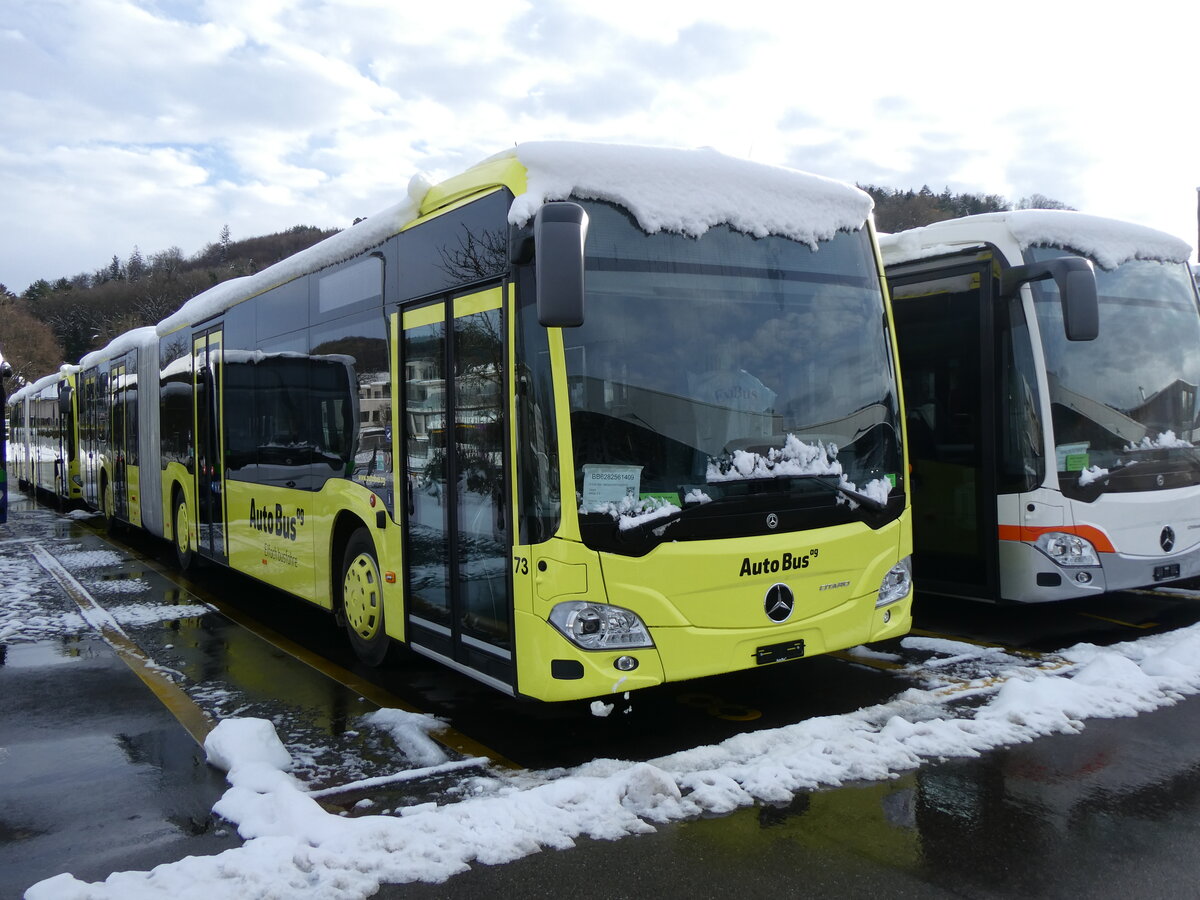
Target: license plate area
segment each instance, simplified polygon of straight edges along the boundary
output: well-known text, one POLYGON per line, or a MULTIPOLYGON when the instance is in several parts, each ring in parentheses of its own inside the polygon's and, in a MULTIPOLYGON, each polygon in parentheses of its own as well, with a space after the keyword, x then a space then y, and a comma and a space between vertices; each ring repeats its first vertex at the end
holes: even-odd
POLYGON ((1155 582, 1180 578, 1180 564, 1171 564, 1155 567, 1153 571, 1153 578, 1155 582))
POLYGON ((755 652, 756 664, 761 665, 804 657, 805 645, 803 640, 794 640, 760 647, 755 652))

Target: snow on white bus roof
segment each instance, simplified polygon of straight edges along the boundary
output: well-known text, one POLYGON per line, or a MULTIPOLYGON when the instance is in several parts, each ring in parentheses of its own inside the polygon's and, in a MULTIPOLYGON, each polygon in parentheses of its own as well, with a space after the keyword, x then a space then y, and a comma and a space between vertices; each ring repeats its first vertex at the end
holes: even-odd
POLYGON ((974 244, 979 238, 965 238, 970 225, 998 225, 1006 228, 1023 249, 1033 246, 1056 247, 1088 256, 1104 269, 1112 269, 1130 260, 1138 259, 1180 263, 1189 260, 1191 248, 1185 241, 1162 231, 1133 223, 1066 210, 1018 210, 1006 212, 989 213, 945 221, 891 235, 880 241, 885 261, 890 264, 921 258, 951 250, 945 243, 960 236, 974 244))
MULTIPOLYGON (((813 246, 840 231, 861 228, 874 205, 868 194, 842 182, 793 170, 736 159, 708 149, 692 150, 567 142, 529 142, 482 161, 516 158, 527 170, 527 191, 514 200, 508 220, 521 226, 547 201, 573 196, 615 202, 627 208, 647 233, 665 230, 697 237, 720 222, 756 236, 782 235, 813 246)), ((301 252, 255 274, 225 281, 192 299, 158 325, 157 333, 163 337, 188 323, 205 320, 265 290, 352 257, 384 242, 416 218, 431 183, 419 174, 409 182, 407 197, 401 202, 301 252)))
POLYGON ((81 369, 90 368, 105 360, 111 359, 124 353, 131 349, 141 348, 151 339, 157 340, 157 330, 155 326, 146 326, 123 333, 117 336, 106 346, 83 356, 79 364, 81 369))

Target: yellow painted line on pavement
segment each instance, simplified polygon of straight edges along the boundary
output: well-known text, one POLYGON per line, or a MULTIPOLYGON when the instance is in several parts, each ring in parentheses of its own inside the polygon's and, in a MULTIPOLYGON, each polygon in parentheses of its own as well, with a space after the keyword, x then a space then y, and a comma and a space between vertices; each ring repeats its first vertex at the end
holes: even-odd
MULTIPOLYGON (((363 697, 381 708, 391 708, 413 713, 430 714, 382 688, 361 678, 352 672, 292 641, 235 607, 207 594, 201 598, 192 587, 181 582, 175 573, 161 566, 154 560, 139 554, 127 547, 100 536, 104 540, 120 552, 136 559, 142 564, 198 600, 214 608, 222 615, 281 651, 363 697)), ((523 767, 499 753, 453 728, 448 727, 429 733, 430 737, 447 748, 468 757, 486 757, 496 766, 515 770, 523 767)))
POLYGON ((1012 647, 1007 645, 960 636, 928 631, 917 629, 911 629, 909 634, 913 636, 925 637, 945 640, 1001 650, 1012 655, 1023 656, 1033 659, 1042 659, 1048 655, 1034 650, 1012 647))
POLYGON ((885 671, 895 671, 908 668, 904 663, 895 661, 855 655, 846 651, 829 651, 824 655, 847 662, 855 663, 885 671))
POLYGON ((1152 622, 1140 624, 1132 623, 1113 618, 1091 613, 1080 613, 1081 616, 1090 618, 1134 629, 1143 630, 1158 627, 1158 622, 1152 622))
POLYGON ((61 564, 42 544, 34 544, 30 549, 38 563, 55 579, 76 604, 84 618, 114 650, 117 655, 168 709, 197 743, 201 746, 214 724, 204 711, 126 634, 119 624, 61 564))

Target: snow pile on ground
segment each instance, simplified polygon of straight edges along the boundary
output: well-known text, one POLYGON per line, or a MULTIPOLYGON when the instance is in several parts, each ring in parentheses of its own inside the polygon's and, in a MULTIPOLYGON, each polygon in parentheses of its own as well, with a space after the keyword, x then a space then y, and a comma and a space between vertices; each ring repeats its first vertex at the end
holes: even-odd
POLYGON ((72 605, 69 610, 53 583, 42 569, 33 564, 26 553, 0 554, 0 643, 24 642, 79 634, 87 629, 87 625, 72 605), (52 611, 55 606, 63 606, 60 611, 52 611))
MULTIPOLYGON (((192 857, 142 873, 116 873, 102 883, 86 884, 65 873, 29 888, 26 900, 169 897, 173 900, 218 896, 367 897, 383 882, 442 881, 476 864, 500 864, 545 849, 567 849, 581 836, 606 840, 650 832, 655 825, 702 815, 726 813, 752 803, 787 803, 797 791, 893 777, 930 759, 976 756, 995 747, 1083 729, 1085 718, 1129 716, 1166 706, 1200 690, 1200 624, 1179 631, 1105 648, 1082 644, 1034 664, 989 648, 942 640, 907 638, 905 648, 942 653, 924 687, 906 690, 886 704, 733 737, 718 745, 699 747, 643 763, 599 759, 572 770, 493 775, 463 781, 468 799, 441 805, 428 803, 383 815, 344 818, 326 811, 288 771, 292 761, 264 719, 227 719, 215 729, 207 744, 211 760, 227 770, 230 787, 214 810, 237 825, 246 845, 213 857, 192 857)), ((396 709, 380 715, 375 724, 406 736, 427 726, 396 709)))

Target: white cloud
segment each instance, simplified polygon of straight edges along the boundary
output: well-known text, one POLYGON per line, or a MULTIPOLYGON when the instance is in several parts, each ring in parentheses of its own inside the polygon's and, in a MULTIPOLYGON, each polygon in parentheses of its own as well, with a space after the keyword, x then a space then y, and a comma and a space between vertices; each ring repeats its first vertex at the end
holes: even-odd
POLYGON ((0 280, 19 290, 32 279, 90 270, 133 247, 197 249, 226 223, 245 234, 305 223, 332 227, 391 204, 417 169, 442 177, 517 141, 560 138, 714 147, 730 154, 799 167, 848 181, 1002 194, 1014 200, 1036 191, 1098 214, 1128 218, 1195 240, 1196 129, 1185 107, 1194 78, 1192 45, 1200 11, 1154 0, 1122 15, 1015 0, 999 10, 973 12, 946 0, 910 7, 871 0, 852 6, 762 2, 735 9, 720 1, 493 0, 434 5, 372 0, 77 0, 10 5, 0 37, 0 195, 9 213, 0 235, 7 247, 0 280))

